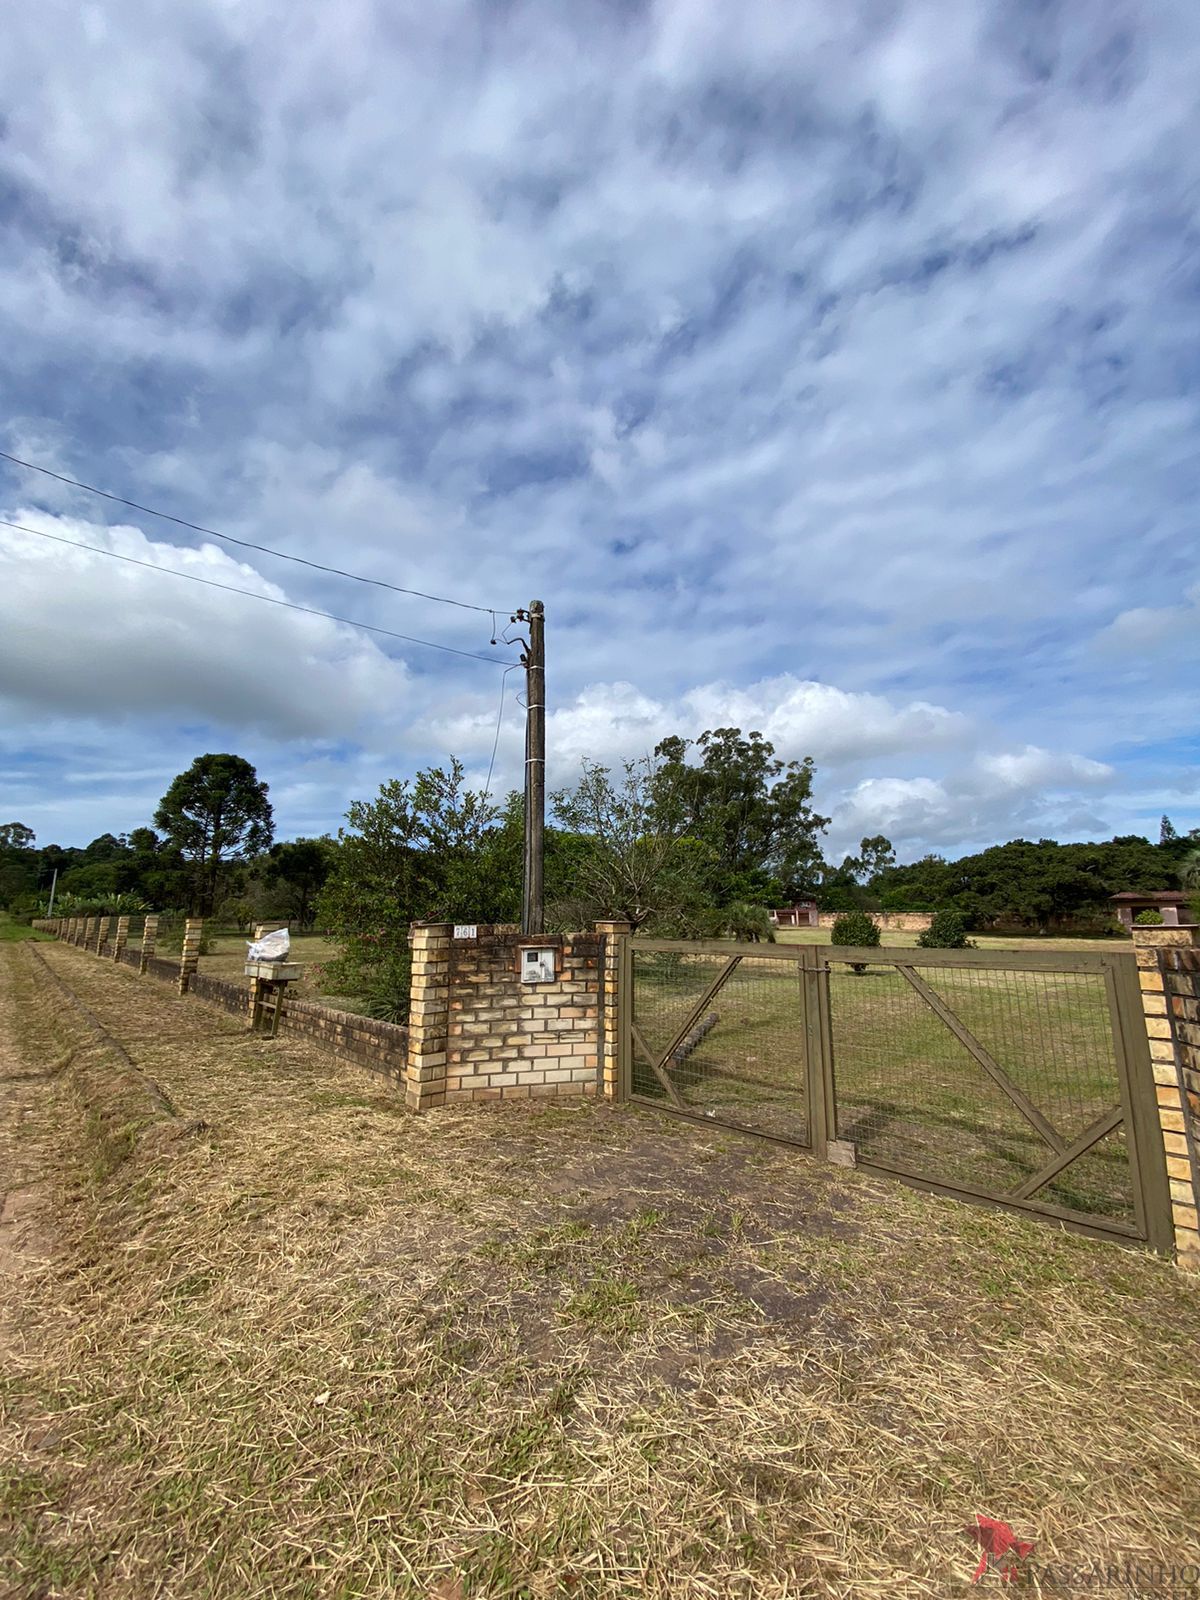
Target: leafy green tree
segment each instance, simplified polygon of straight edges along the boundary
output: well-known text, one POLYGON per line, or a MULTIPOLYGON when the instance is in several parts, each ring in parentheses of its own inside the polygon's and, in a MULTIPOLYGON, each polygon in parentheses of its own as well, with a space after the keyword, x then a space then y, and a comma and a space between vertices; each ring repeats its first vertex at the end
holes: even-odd
POLYGON ((269 847, 273 834, 273 818, 267 787, 247 760, 233 754, 204 754, 174 779, 154 814, 155 825, 164 832, 166 843, 191 865, 191 909, 209 915, 216 900, 224 864, 261 853, 269 847))
POLYGON ((353 802, 347 813, 348 828, 340 830, 337 862, 321 893, 317 913, 320 924, 343 943, 343 956, 327 970, 327 981, 396 1015, 403 1009, 400 996, 406 989, 409 924, 415 920, 488 919, 476 871, 500 812, 483 794, 464 789, 462 764, 454 759, 448 769, 434 768, 419 773, 414 780, 392 780, 381 785, 376 800, 353 802))
POLYGON ((36 837, 32 829, 16 821, 0 826, 0 905, 16 906, 34 894, 37 886, 41 861, 35 847, 36 837))
POLYGON ((776 879, 787 897, 813 891, 821 869, 820 835, 829 820, 816 814, 811 804, 814 769, 812 758, 786 762, 776 757, 774 746, 755 731, 744 737, 739 728, 708 729, 695 742, 675 735, 658 744, 651 794, 657 829, 665 836, 690 836, 712 853, 714 894, 722 904, 732 897, 736 881, 750 874, 765 873, 776 879))
POLYGON ((576 839, 573 873, 577 917, 581 922, 606 917, 628 918, 636 927, 675 928, 684 926, 710 903, 708 884, 714 860, 709 846, 684 832, 685 807, 672 790, 670 777, 650 759, 626 762, 619 777, 597 764, 585 760, 581 779, 574 789, 560 791, 551 796, 552 813, 576 839))
POLYGON ((316 898, 332 871, 338 847, 332 839, 325 837, 316 839, 304 838, 272 845, 264 876, 266 883, 282 891, 286 899, 289 918, 294 917, 300 927, 306 929, 311 925, 315 911, 316 898))

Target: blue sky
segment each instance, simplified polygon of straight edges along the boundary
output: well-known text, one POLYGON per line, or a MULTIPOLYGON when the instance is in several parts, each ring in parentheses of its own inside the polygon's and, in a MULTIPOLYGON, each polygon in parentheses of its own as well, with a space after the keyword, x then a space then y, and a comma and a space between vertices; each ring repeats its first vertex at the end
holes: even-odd
MULTIPOLYGON (((662 736, 731 722, 763 730, 787 757, 813 754, 833 851, 882 829, 906 857, 1020 836, 1080 837, 1200 824, 1196 688, 1200 651, 1197 410, 1200 381, 1200 11, 1186 0, 1059 4, 661 0, 630 3, 159 5, 15 6, 0 70, 0 447, 231 534, 488 607, 547 602, 551 782, 569 782, 580 761, 642 755, 662 736)), ((0 811, 65 844, 144 823, 173 774, 203 749, 236 749, 259 764, 285 834, 334 828, 351 798, 453 751, 482 779, 497 715, 499 669, 398 645, 0 529, 0 811)), ((233 551, 13 468, 0 472, 0 517, 488 655, 491 620, 233 551)), ((497 766, 502 786, 519 777, 520 711, 510 693, 497 766)))

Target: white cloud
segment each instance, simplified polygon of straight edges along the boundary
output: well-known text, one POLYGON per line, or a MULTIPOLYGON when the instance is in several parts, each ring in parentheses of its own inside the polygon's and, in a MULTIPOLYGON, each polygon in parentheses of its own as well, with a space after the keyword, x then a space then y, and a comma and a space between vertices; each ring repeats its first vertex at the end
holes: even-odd
MULTIPOLYGON (((208 525, 426 591, 510 609, 540 593, 548 603, 552 724, 564 762, 731 720, 819 760, 831 796, 911 830, 1091 825, 1085 818, 1155 812, 1154 787, 1182 786, 1195 703, 1172 672, 1200 632, 1183 596, 1198 578, 1195 374, 1178 357, 1200 334, 1187 232, 1200 173, 1200 11, 1186 0, 1105 13, 900 0, 895 5, 649 0, 643 6, 449 3, 403 18, 379 0, 293 12, 183 0, 165 18, 142 0, 114 0, 65 33, 17 7, 2 56, 0 326, 9 448, 208 525)), ((497 692, 469 666, 411 656, 407 676, 372 646, 229 596, 194 605, 142 598, 172 580, 107 576, 1 547, 0 610, 23 648, 3 679, 25 755, 71 764, 45 732, 46 710, 95 723, 125 694, 121 742, 136 773, 169 722, 293 732, 271 754, 305 812, 342 810, 340 788, 456 748, 486 771, 497 692), (241 692, 256 654, 277 649, 293 663, 292 685, 241 692), (51 600, 70 615, 49 649, 51 600)), ((288 569, 286 596, 467 649, 486 648, 492 622, 288 569)), ((2 500, 77 519, 101 515, 91 499, 6 468, 2 500)), ((253 586, 271 581, 206 548, 186 558, 253 586)), ((520 766, 506 730, 498 759, 520 766)))
POLYGON ((366 720, 405 695, 407 671, 361 634, 321 618, 264 605, 206 584, 223 584, 282 601, 285 592, 211 544, 194 549, 151 542, 135 527, 103 527, 25 509, 8 519, 68 541, 84 541, 132 561, 186 573, 202 582, 193 583, 0 526, 0 560, 6 561, 6 581, 0 588, 0 632, 7 643, 0 666, 0 698, 13 716, 70 716, 123 725, 145 719, 214 722, 230 728, 312 739, 353 736, 366 720))

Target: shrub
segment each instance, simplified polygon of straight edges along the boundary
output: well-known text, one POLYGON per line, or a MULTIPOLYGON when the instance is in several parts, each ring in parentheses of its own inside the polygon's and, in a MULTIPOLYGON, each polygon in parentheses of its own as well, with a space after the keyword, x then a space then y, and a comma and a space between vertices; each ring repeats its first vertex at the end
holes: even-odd
POLYGON ((367 963, 344 957, 327 964, 323 977, 325 985, 336 992, 362 998, 368 1015, 378 1020, 397 1023, 406 1022, 409 1014, 411 979, 411 951, 405 946, 373 962, 367 963))
POLYGON ((917 940, 918 946, 926 948, 960 949, 968 947, 971 943, 966 936, 966 922, 961 914, 952 910, 941 910, 934 913, 929 928, 921 932, 917 940))
MULTIPOLYGON (((832 944, 839 945, 874 948, 881 944, 880 928, 866 912, 852 911, 841 914, 835 919, 831 932, 832 944)), ((864 963, 850 963, 851 970, 860 975, 868 969, 864 963)))
POLYGON ((1142 926, 1156 926, 1163 925, 1163 916, 1158 910, 1146 909, 1137 914, 1134 920, 1135 925, 1142 926))
POLYGON ((878 947, 881 942, 880 929, 874 920, 864 911, 851 911, 839 915, 835 920, 831 931, 832 943, 836 945, 867 947, 878 947))

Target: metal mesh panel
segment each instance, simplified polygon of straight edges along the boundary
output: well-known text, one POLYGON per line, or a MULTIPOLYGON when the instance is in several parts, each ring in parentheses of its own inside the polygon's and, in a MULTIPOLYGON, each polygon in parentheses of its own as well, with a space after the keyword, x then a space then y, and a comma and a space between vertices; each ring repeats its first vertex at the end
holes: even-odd
MULTIPOLYGON (((799 967, 790 961, 742 956, 712 998, 696 1009, 709 987, 726 969, 732 957, 719 954, 634 951, 634 1024, 646 1049, 658 1059, 678 1040, 662 1068, 683 1107, 727 1123, 806 1144, 809 1134, 799 967)), ((670 1096, 635 1038, 632 1056, 633 1093, 671 1103, 670 1096)))
MULTIPOLYGON (((860 1156, 941 1183, 973 1187, 998 1196, 1011 1195, 1055 1157, 1054 1135, 1066 1147, 1122 1101, 1103 974, 976 967, 918 967, 913 977, 932 994, 934 1004, 894 964, 873 964, 860 974, 835 961, 830 980, 838 1134, 854 1142, 860 1156), (990 1059, 1014 1092, 1006 1092, 955 1029, 956 1023, 990 1059)), ((1030 1198, 1084 1214, 1127 1220, 1133 1216, 1132 1186, 1124 1130, 1120 1126, 1070 1163, 1030 1198)))

